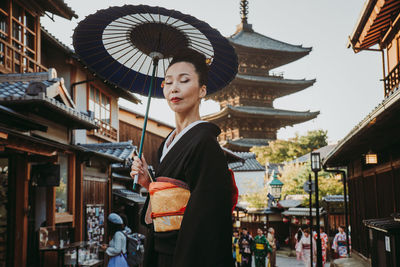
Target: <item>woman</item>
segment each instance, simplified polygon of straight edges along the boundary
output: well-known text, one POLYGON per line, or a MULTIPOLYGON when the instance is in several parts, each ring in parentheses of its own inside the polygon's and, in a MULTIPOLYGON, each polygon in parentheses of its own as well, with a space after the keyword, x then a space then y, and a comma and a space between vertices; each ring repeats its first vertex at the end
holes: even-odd
POLYGON ((348 256, 347 245, 347 241, 346 234, 344 231, 345 227, 343 226, 339 226, 338 229, 339 232, 336 234, 333 241, 332 248, 333 249, 335 253, 337 253, 340 258, 345 258, 348 256))
POLYGON ((107 245, 102 245, 103 249, 106 249, 106 253, 110 258, 108 265, 108 267, 128 267, 126 260, 126 237, 123 233, 123 220, 118 214, 114 213, 110 213, 108 217, 108 228, 109 236, 112 236, 112 240, 109 243, 108 248, 107 245))
POLYGON ((303 261, 305 267, 311 267, 311 261, 310 256, 311 258, 311 253, 313 253, 313 258, 315 255, 315 250, 316 246, 314 238, 312 241, 313 243, 313 252, 311 252, 311 248, 310 233, 309 229, 303 229, 303 234, 297 246, 296 251, 297 252, 299 252, 301 256, 301 260, 303 261))
MULTIPOLYGON (((159 163, 155 170, 155 177, 170 177, 184 182, 188 185, 190 192, 190 197, 183 215, 183 219, 179 230, 163 232, 156 232, 153 227, 147 211, 149 200, 147 198, 141 220, 149 227, 148 241, 146 245, 144 266, 172 266, 176 267, 199 266, 234 266, 231 251, 232 224, 231 219, 231 204, 232 182, 225 157, 216 138, 221 131, 216 125, 200 120, 199 108, 201 100, 207 93, 208 68, 205 57, 200 53, 187 49, 173 58, 166 72, 165 81, 163 92, 169 106, 175 115, 176 129, 172 131, 160 146, 158 153, 159 163)), ((132 165, 131 177, 139 173, 138 183, 149 189, 149 176, 147 170, 148 166, 143 156, 141 160, 136 156, 132 165)))
POLYGON ((301 253, 297 250, 298 246, 299 243, 302 237, 303 233, 302 229, 300 227, 295 235, 295 244, 296 256, 297 260, 301 260, 301 253))

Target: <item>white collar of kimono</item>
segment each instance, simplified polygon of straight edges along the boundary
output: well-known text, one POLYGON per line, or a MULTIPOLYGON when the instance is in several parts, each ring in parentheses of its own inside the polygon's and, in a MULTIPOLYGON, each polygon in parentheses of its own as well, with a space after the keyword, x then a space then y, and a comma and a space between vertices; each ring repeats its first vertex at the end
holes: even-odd
POLYGON ((183 135, 192 128, 198 124, 208 122, 206 121, 199 120, 194 122, 193 122, 184 128, 180 133, 175 136, 176 129, 170 134, 168 138, 165 142, 163 148, 162 155, 160 159, 160 164, 166 155, 172 148, 183 135), (171 143, 171 138, 173 138, 172 142, 171 143))

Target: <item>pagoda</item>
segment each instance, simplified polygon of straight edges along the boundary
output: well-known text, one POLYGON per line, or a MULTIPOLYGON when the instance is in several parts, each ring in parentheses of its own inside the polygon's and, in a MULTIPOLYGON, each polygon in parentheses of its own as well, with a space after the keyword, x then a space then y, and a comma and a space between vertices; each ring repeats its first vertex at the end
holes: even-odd
POLYGON ((312 49, 281 42, 255 32, 247 21, 247 0, 241 0, 241 22, 237 27, 237 31, 228 39, 235 49, 239 59, 238 75, 226 88, 207 97, 220 103, 220 111, 203 117, 203 119, 217 124, 221 129, 219 141, 223 146, 234 151, 247 152, 254 146, 266 146, 272 140, 276 140, 278 129, 307 121, 317 117, 320 112, 302 112, 277 109, 273 108, 273 101, 277 98, 301 91, 313 85, 316 80, 302 80, 286 79, 281 75, 272 74, 271 70, 299 59, 309 54, 312 49))

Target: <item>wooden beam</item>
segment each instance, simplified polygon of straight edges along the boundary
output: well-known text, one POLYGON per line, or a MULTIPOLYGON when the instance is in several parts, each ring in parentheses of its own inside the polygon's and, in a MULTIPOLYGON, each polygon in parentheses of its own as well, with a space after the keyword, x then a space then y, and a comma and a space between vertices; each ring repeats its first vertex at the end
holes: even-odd
MULTIPOLYGON (((73 219, 75 214, 75 198, 76 188, 75 183, 76 179, 76 156, 75 154, 71 154, 69 155, 68 166, 68 175, 69 173, 68 182, 68 209, 72 218, 73 219)), ((72 227, 76 226, 75 225, 75 221, 76 220, 72 220, 72 227)))
POLYGON ((15 168, 16 176, 16 195, 15 228, 15 244, 14 253, 15 257, 14 266, 18 267, 21 266, 26 266, 27 254, 28 232, 29 193, 30 164, 27 161, 26 157, 22 155, 18 155, 16 158, 16 170, 15 168))
POLYGON ((33 162, 38 163, 36 162, 43 163, 54 163, 58 162, 58 155, 50 156, 50 157, 39 155, 34 154, 32 155, 28 155, 28 162, 33 162))
POLYGON ((47 204, 46 211, 46 226, 55 226, 55 207, 56 209, 55 202, 56 194, 55 187, 48 187, 47 189, 46 200, 47 204))
POLYGON ((0 139, 8 139, 8 134, 3 132, 0 132, 0 139))
POLYGON ((76 198, 75 207, 75 242, 84 240, 83 239, 83 231, 84 225, 83 221, 84 217, 83 200, 83 163, 79 158, 76 162, 76 185, 75 183, 76 189, 75 194, 76 198))

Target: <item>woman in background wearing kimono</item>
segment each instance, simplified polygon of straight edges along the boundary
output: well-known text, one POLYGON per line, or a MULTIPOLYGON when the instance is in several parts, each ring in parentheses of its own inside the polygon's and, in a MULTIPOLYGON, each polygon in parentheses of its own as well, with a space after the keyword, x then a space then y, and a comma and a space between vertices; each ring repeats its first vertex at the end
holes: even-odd
POLYGON ((344 228, 343 226, 339 226, 338 228, 339 232, 335 235, 335 237, 333 241, 332 248, 335 252, 336 253, 338 253, 339 258, 344 258, 348 256, 347 248, 347 244, 346 233, 344 232, 344 228))
POLYGON ((300 255, 305 267, 311 267, 311 253, 313 253, 313 259, 315 255, 315 252, 316 244, 314 239, 312 239, 313 245, 313 252, 311 252, 310 234, 310 230, 308 229, 304 229, 303 232, 302 236, 300 240, 297 245, 296 252, 299 252, 300 255))
MULTIPOLYGON (((149 219, 146 215, 149 199, 145 203, 142 214, 142 222, 150 228, 147 236, 144 267, 187 267, 208 266, 219 267, 233 266, 232 249, 232 222, 231 218, 233 183, 224 154, 217 140, 220 130, 215 124, 200 120, 199 108, 201 100, 207 93, 208 67, 205 56, 197 51, 186 49, 173 58, 166 72, 163 92, 169 106, 175 115, 176 128, 171 132, 160 146, 158 153, 159 163, 155 170, 155 177, 167 177, 177 179, 187 184, 190 191, 190 197, 183 215, 183 219, 179 230, 163 232, 156 232, 149 219)), ((139 173, 139 184, 148 189, 150 181, 147 170, 148 166, 144 158, 135 157, 132 166, 131 177, 139 173)))

